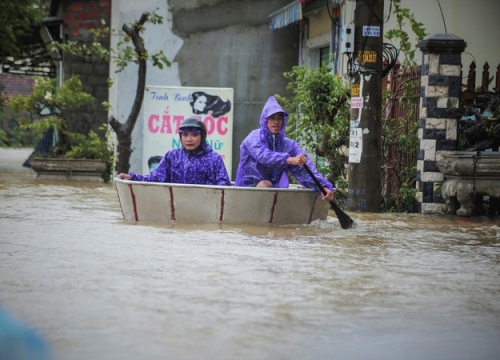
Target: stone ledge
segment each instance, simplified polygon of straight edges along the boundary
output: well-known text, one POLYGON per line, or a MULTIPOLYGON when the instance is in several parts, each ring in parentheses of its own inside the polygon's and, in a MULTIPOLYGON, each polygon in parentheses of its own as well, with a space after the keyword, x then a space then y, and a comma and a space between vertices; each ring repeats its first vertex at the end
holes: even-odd
POLYGON ((78 159, 56 158, 30 158, 30 165, 31 167, 37 174, 36 180, 53 180, 57 181, 64 180, 76 181, 95 182, 104 182, 102 176, 106 170, 106 165, 104 161, 97 159, 78 159))

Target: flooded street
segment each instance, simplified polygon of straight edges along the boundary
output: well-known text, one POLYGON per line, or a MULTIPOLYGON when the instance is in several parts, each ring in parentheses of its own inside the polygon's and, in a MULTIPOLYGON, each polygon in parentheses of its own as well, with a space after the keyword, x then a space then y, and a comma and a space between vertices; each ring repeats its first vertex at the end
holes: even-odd
POLYGON ((266 226, 199 224, 137 224, 123 221, 114 185, 34 181, 32 173, 11 171, 5 160, 11 157, 3 151, 0 155, 4 170, 0 169, 0 306, 38 331, 49 344, 53 360, 111 359, 226 359, 445 360, 499 360, 500 349, 500 221, 485 218, 466 221, 443 215, 348 213, 357 223, 356 229, 342 230, 333 212, 327 220, 299 226, 266 226))

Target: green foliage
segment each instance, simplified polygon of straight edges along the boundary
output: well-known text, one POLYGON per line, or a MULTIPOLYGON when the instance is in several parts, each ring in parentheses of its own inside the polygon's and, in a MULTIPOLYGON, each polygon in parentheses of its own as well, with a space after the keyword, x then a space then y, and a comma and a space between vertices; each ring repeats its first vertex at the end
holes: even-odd
MULTIPOLYGON (((114 161, 113 150, 113 145, 112 143, 102 139, 98 134, 91 130, 87 136, 79 133, 69 133, 70 140, 73 145, 69 151, 64 154, 64 157, 69 158, 100 159, 106 161, 107 169, 104 179, 109 182, 112 171, 112 166, 114 161)), ((109 139, 110 137, 108 125, 103 124, 99 129, 105 133, 105 139, 109 139)))
MULTIPOLYGON (((139 64, 138 86, 135 96, 134 106, 132 106, 126 122, 122 124, 113 117, 108 121, 112 129, 117 134, 118 148, 116 167, 118 172, 127 172, 130 166, 129 162, 131 150, 130 145, 130 138, 138 117, 144 94, 144 89, 147 60, 151 61, 152 65, 160 69, 171 66, 171 62, 167 59, 162 49, 150 54, 145 48, 143 35, 147 24, 163 24, 163 17, 157 14, 158 7, 154 12, 147 12, 142 14, 140 19, 129 25, 124 23, 121 31, 108 27, 104 21, 101 22, 102 28, 90 29, 91 41, 83 42, 68 42, 64 44, 52 43, 53 48, 72 55, 88 57, 96 56, 109 62, 113 62, 117 68, 116 73, 120 72, 131 63, 139 64), (115 48, 107 48, 107 43, 110 36, 116 36, 122 39, 115 48)), ((106 110, 110 110, 110 103, 104 100, 103 105, 106 110)), ((113 82, 109 77, 106 82, 110 88, 113 82)))
MULTIPOLYGON (((22 129, 29 129, 41 135, 51 128, 55 129, 57 136, 57 144, 49 151, 48 156, 60 156, 73 158, 96 159, 102 159, 111 167, 113 150, 109 143, 91 130, 88 135, 70 132, 64 114, 66 110, 80 107, 92 101, 92 96, 84 91, 82 84, 78 76, 74 75, 57 88, 56 79, 38 78, 32 94, 25 96, 17 95, 11 100, 10 105, 13 110, 19 112, 24 110, 28 112, 29 117, 19 117, 18 121, 22 129)), ((99 130, 107 133, 105 139, 108 139, 107 125, 103 124, 99 130)))
POLYGON ((415 196, 417 192, 414 184, 417 175, 417 171, 414 163, 416 159, 416 155, 419 141, 418 136, 419 123, 415 105, 419 100, 418 93, 419 81, 402 81, 400 88, 396 92, 399 96, 388 91, 384 95, 384 99, 388 106, 396 106, 405 115, 397 118, 388 118, 384 119, 382 144, 383 162, 385 174, 384 178, 388 185, 387 189, 392 189, 397 188, 394 190, 385 190, 382 207, 384 211, 407 212, 414 212, 415 196))
POLYGON ((0 147, 8 147, 8 140, 7 133, 2 129, 0 129, 0 147))
POLYGON ((404 111, 405 116, 398 118, 389 118, 384 120, 383 128, 384 138, 383 144, 386 147, 397 144, 398 148, 405 152, 412 152, 418 147, 418 136, 417 132, 419 127, 418 118, 414 105, 415 101, 419 101, 418 91, 419 83, 412 80, 403 82, 401 88, 398 89, 399 97, 389 91, 384 94, 384 100, 388 106, 393 106, 397 103, 399 109, 404 111))
MULTIPOLYGON (((143 52, 137 52, 131 38, 128 34, 122 35, 122 33, 115 29, 111 29, 103 19, 102 21, 103 28, 90 29, 91 41, 87 43, 72 41, 61 44, 55 42, 51 44, 52 49, 59 49, 67 53, 80 56, 96 56, 109 62, 113 61, 117 67, 116 73, 121 72, 131 62, 137 64, 139 60, 151 60, 153 65, 161 70, 165 66, 170 68, 171 64, 161 49, 153 53, 143 52), (124 37, 122 41, 118 42, 116 48, 109 48, 102 45, 104 39, 110 36, 124 37)), ((163 24, 163 17, 156 12, 157 8, 154 12, 146 12, 147 19, 145 23, 156 24, 163 24)), ((142 46, 144 45, 142 36, 146 28, 145 26, 140 26, 137 22, 132 25, 140 35, 142 46)), ((109 86, 112 86, 110 81, 109 86)))
POLYGON ((6 95, 5 92, 5 87, 1 82, 0 85, 0 111, 3 111, 5 108, 8 100, 6 95))
MULTIPOLYGON (((331 72, 331 67, 324 63, 320 68, 307 69, 304 65, 293 67, 291 71, 283 74, 286 78, 290 80, 287 89, 292 90, 293 96, 289 99, 276 94, 275 97, 290 115, 287 126, 287 133, 289 137, 296 140, 319 156, 325 158, 325 167, 318 166, 318 170, 325 174, 330 181, 335 182, 337 189, 347 189, 346 168, 347 159, 342 150, 349 142, 349 124, 350 112, 348 101, 350 94, 350 87, 337 76, 331 72)), ((341 196, 341 192, 336 192, 337 196, 341 196)))
POLYGON ((98 134, 91 130, 88 135, 84 135, 79 133, 70 133, 70 138, 73 144, 75 144, 68 152, 64 154, 64 157, 69 158, 101 159, 108 161, 110 161, 112 157, 112 149, 107 142, 102 140, 98 134))
POLYGON ((92 101, 92 96, 83 90, 83 86, 78 76, 75 75, 65 81, 58 89, 56 79, 44 78, 37 78, 33 92, 29 96, 16 95, 12 98, 9 104, 12 109, 16 112, 27 111, 30 117, 19 117, 18 121, 22 128, 32 130, 36 133, 42 133, 54 126, 60 132, 67 132, 67 124, 64 115, 65 110, 82 106, 92 101))
MULTIPOLYGON (((0 83, 0 112, 2 112, 5 107, 7 100, 4 94, 4 88, 3 84, 0 83)), ((8 137, 6 132, 1 128, 0 129, 0 147, 7 147, 8 145, 8 137)))
POLYGON ((41 116, 48 115, 62 117, 62 112, 67 108, 80 107, 92 101, 92 96, 84 91, 81 81, 78 76, 75 75, 68 79, 58 88, 56 79, 45 78, 41 77, 36 78, 36 84, 31 94, 27 96, 17 95, 13 98, 9 104, 15 111, 25 110, 32 114, 37 114, 41 116))
POLYGON ((23 129, 18 126, 13 126, 16 124, 16 120, 11 114, 6 111, 9 101, 4 92, 4 85, 0 83, 0 147, 28 147, 35 146, 37 140, 39 140, 40 136, 35 135, 34 136, 30 130, 23 129))
POLYGON ((0 23, 2 27, 2 34, 0 37, 0 61, 7 57, 16 57, 20 55, 22 46, 26 43, 33 34, 34 30, 39 28, 42 18, 47 14, 48 0, 2 0, 0 3, 0 23))
POLYGON ((397 28, 386 31, 385 36, 388 40, 398 41, 400 53, 405 56, 402 66, 404 67, 408 66, 412 67, 416 66, 415 56, 418 44, 427 35, 425 29, 422 23, 417 21, 416 20, 410 10, 401 6, 401 0, 392 0, 393 12, 397 19, 397 28), (410 35, 404 29, 406 25, 406 21, 408 21, 413 34, 416 38, 416 42, 415 44, 411 42, 410 35))
POLYGON ((0 112, 0 147, 5 148, 13 148, 30 147, 34 147, 39 140, 40 140, 40 136, 32 133, 32 131, 23 129, 16 124, 15 120, 4 116, 4 113, 0 112))
POLYGON ((10 143, 10 147, 35 147, 43 136, 39 134, 35 134, 31 131, 22 129, 19 127, 15 127, 9 134, 10 143))
MULTIPOLYGON (((397 107, 404 116, 396 118, 384 118, 382 146, 383 156, 384 180, 386 184, 382 207, 383 211, 410 212, 414 211, 415 197, 417 190, 414 185, 417 174, 415 160, 418 147, 418 136, 419 120, 416 110, 419 99, 419 79, 404 80, 400 77, 400 87, 393 92, 387 91, 384 95, 385 106, 397 107)), ((404 59, 399 73, 412 72, 417 65, 415 58, 418 44, 426 35, 423 24, 417 21, 409 9, 401 7, 401 0, 392 0, 393 13, 397 19, 397 28, 388 30, 385 34, 386 38, 399 43, 400 54, 404 55, 404 59), (409 33, 405 31, 407 21, 417 43, 412 43, 409 33)), ((387 110, 381 113, 386 114, 387 110)))

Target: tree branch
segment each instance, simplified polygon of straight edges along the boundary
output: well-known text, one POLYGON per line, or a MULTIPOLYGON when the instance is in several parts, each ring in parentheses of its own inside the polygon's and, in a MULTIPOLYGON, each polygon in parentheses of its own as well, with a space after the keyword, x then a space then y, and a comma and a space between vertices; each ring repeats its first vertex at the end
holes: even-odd
POLYGON ((139 21, 134 24, 131 29, 127 24, 123 25, 122 29, 131 39, 136 52, 138 63, 138 79, 135 98, 132 108, 126 123, 129 129, 133 129, 137 120, 143 100, 145 87, 147 66, 146 62, 147 54, 143 41, 140 35, 143 25, 148 20, 148 13, 143 13, 139 21))

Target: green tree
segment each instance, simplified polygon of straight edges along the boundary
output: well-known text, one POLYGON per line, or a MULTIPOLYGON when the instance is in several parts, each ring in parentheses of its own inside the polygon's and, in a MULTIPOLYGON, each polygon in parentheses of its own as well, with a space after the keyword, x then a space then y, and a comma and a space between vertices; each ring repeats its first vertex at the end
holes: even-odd
MULTIPOLYGON (((7 100, 5 96, 4 89, 4 85, 0 83, 0 119, 1 121, 1 116, 6 105, 7 100)), ((0 127, 0 147, 6 147, 8 140, 6 132, 0 127)))
MULTIPOLYGON (((319 170, 331 181, 335 183, 338 190, 346 190, 347 186, 346 175, 346 164, 348 160, 344 153, 349 141, 349 106, 348 101, 350 94, 350 86, 343 82, 341 78, 333 74, 330 66, 324 64, 319 68, 308 69, 304 66, 297 66, 283 75, 290 80, 287 89, 292 90, 293 95, 290 99, 276 94, 277 99, 290 115, 288 120, 287 135, 296 140, 326 160, 324 166, 318 166, 319 170)), ((337 201, 347 196, 345 191, 336 191, 337 201)))
POLYGON ((2 0, 0 3, 0 22, 2 29, 0 39, 0 62, 3 62, 6 57, 19 57, 23 51, 23 46, 27 43, 29 43, 35 32, 37 32, 41 25, 41 21, 47 13, 47 7, 50 0, 2 0))
POLYGON ((398 79, 399 88, 385 91, 384 96, 385 107, 382 114, 393 113, 392 109, 396 108, 403 111, 404 116, 395 118, 389 116, 383 119, 382 139, 383 179, 386 183, 382 207, 385 211, 412 212, 415 207, 415 196, 417 192, 415 185, 417 170, 414 162, 418 148, 418 137, 419 119, 417 107, 420 95, 419 91, 420 79, 415 77, 417 65, 416 56, 417 45, 426 35, 424 25, 416 20, 410 10, 401 6, 401 0, 392 0, 393 9, 392 14, 397 18, 397 27, 386 32, 385 37, 390 41, 395 43, 403 57, 398 73, 390 75, 398 79), (417 42, 412 42, 410 34, 406 29, 410 29, 417 42))
POLYGON ((22 129, 27 129, 39 134, 46 133, 49 129, 51 134, 53 129, 55 143, 51 145, 41 153, 34 152, 33 156, 41 156, 92 159, 99 159, 105 161, 108 167, 108 171, 105 175, 105 180, 109 180, 113 158, 113 151, 107 140, 102 140, 97 133, 91 131, 86 135, 69 131, 65 113, 68 109, 80 107, 92 101, 92 96, 83 90, 83 86, 78 76, 74 75, 58 86, 56 79, 42 78, 37 78, 36 85, 32 93, 27 96, 17 95, 12 98, 9 104, 12 109, 17 112, 25 111, 29 116, 19 116, 18 121, 22 129))
MULTIPOLYGON (((162 24, 164 19, 155 12, 146 12, 141 15, 140 19, 129 24, 124 24, 121 29, 125 34, 123 41, 119 42, 115 49, 103 47, 99 39, 110 34, 117 34, 117 31, 108 27, 104 29, 92 29, 91 31, 94 41, 88 43, 70 42, 63 45, 56 43, 52 45, 66 52, 76 55, 86 56, 92 54, 113 62, 117 65, 117 72, 121 71, 131 63, 138 64, 138 80, 134 100, 129 114, 124 124, 111 116, 108 120, 108 124, 116 134, 117 148, 116 171, 120 173, 129 171, 132 139, 132 132, 135 126, 143 101, 146 82, 147 64, 148 59, 156 67, 161 69, 165 66, 170 67, 171 63, 161 50, 150 54, 145 47, 143 35, 147 24, 162 24)), ((103 104, 109 109, 109 103, 103 104)))
POLYGON ((73 76, 65 81, 60 87, 57 87, 57 79, 37 78, 36 85, 32 93, 28 96, 24 96, 19 94, 13 97, 9 104, 12 109, 17 112, 26 111, 29 115, 25 117, 19 116, 18 121, 22 128, 29 129, 42 134, 53 127, 57 135, 57 142, 51 151, 50 156, 59 156, 63 155, 71 149, 73 145, 70 136, 67 123, 65 117, 65 111, 69 108, 77 108, 92 101, 92 96, 84 91, 81 81, 77 76, 73 76))
MULTIPOLYGON (((29 52, 26 45, 32 43, 37 36, 43 17, 49 12, 47 11, 50 0, 2 0, 0 3, 0 22, 1 26, 0 47, 0 66, 8 60, 17 59, 24 56, 29 56, 29 52)), ((6 146, 19 145, 19 140, 26 140, 24 135, 26 135, 23 130, 17 129, 14 133, 18 139, 12 137, 12 133, 8 134, 7 132, 0 128, 0 146, 6 146)), ((7 99, 3 91, 3 84, 0 84, 0 117, 2 120, 6 118, 5 109, 7 105, 7 99)))
POLYGON ((398 42, 398 47, 400 52, 404 57, 402 64, 403 67, 408 67, 413 68, 417 66, 416 60, 415 60, 418 44, 426 35, 424 25, 416 20, 410 10, 401 6, 401 0, 391 0, 393 8, 392 13, 396 16, 397 22, 397 28, 388 30, 385 34, 385 36, 388 40, 398 42), (406 29, 408 25, 416 39, 416 43, 413 43, 410 39, 410 35, 406 29))
MULTIPOLYGON (((338 189, 347 190, 347 165, 348 159, 345 155, 349 141, 349 127, 350 111, 348 101, 350 94, 350 87, 331 71, 324 63, 320 68, 308 69, 304 66, 296 67, 284 75, 291 80, 287 88, 293 90, 293 97, 289 99, 276 95, 277 100, 291 113, 287 131, 289 136, 299 141, 318 155, 326 159, 326 166, 320 169, 330 180, 335 182, 338 189)), ((404 163, 402 159, 386 156, 392 147, 405 152, 416 153, 418 145, 418 117, 409 111, 410 118, 384 119, 382 139, 385 165, 384 169, 397 169, 396 179, 398 183, 397 194, 386 194, 384 210, 410 211, 416 191, 413 182, 416 175, 416 167, 414 163, 404 163)), ((416 68, 415 60, 417 45, 410 40, 410 36, 406 29, 408 23, 418 42, 426 35, 422 23, 418 22, 409 10, 401 6, 401 0, 393 0, 393 13, 397 18, 398 28, 387 31, 386 36, 390 41, 397 42, 400 50, 404 57, 402 71, 416 68)), ((405 83, 394 94, 387 92, 385 96, 386 106, 403 106, 414 97, 415 85, 410 81, 405 83)), ((346 198, 346 191, 337 191, 335 196, 346 198)))

